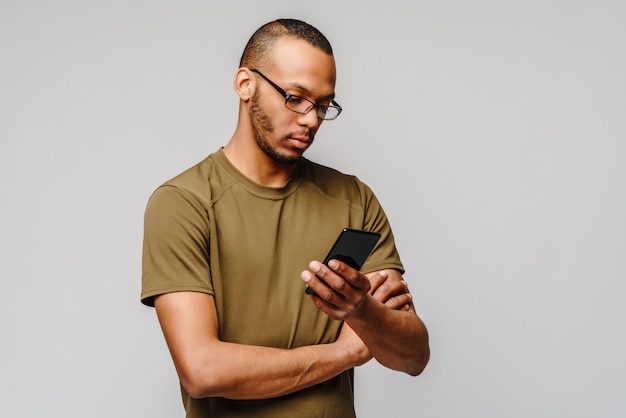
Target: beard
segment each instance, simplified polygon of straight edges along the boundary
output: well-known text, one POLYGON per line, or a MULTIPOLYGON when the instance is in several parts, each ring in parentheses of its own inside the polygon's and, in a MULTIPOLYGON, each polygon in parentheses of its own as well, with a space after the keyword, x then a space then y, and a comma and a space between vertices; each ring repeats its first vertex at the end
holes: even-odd
MULTIPOLYGON (((282 164, 289 165, 297 163, 302 157, 302 153, 294 156, 280 153, 276 146, 272 145, 267 138, 274 135, 274 127, 271 120, 260 104, 259 93, 257 89, 251 99, 250 116, 255 133, 256 142, 260 149, 273 161, 282 164)), ((309 132, 311 143, 313 139, 312 133, 309 132)))

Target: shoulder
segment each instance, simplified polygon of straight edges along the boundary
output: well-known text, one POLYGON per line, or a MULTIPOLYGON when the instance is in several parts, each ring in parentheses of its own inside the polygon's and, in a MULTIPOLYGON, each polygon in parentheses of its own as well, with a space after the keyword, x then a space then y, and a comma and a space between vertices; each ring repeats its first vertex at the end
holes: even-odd
POLYGON ((363 182, 355 175, 344 173, 336 169, 316 163, 306 159, 303 159, 300 166, 302 180, 313 185, 325 194, 337 197, 344 197, 354 201, 355 198, 364 199, 368 199, 372 197, 373 193, 369 186, 363 182))
POLYGON ((220 151, 209 155, 201 161, 160 185, 153 193, 149 200, 162 199, 185 200, 205 208, 210 206, 214 197, 224 189, 231 186, 234 180, 227 170, 223 169, 223 165, 220 161, 220 151))
POLYGON ((162 188, 168 186, 178 188, 182 190, 187 190, 191 192, 202 190, 211 176, 212 178, 212 171, 216 168, 211 154, 208 157, 163 183, 160 187, 162 188))

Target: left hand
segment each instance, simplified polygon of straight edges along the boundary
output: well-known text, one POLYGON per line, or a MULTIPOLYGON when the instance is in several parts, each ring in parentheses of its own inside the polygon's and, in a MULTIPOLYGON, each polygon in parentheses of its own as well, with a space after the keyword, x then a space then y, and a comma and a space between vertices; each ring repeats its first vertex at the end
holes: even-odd
POLYGON ((333 319, 344 320, 358 313, 365 301, 371 288, 371 283, 367 276, 359 271, 338 260, 329 260, 328 266, 313 260, 309 265, 309 269, 302 272, 301 277, 315 293, 311 297, 315 305, 333 319))
POLYGON ((381 302, 391 309, 405 311, 410 310, 412 305, 412 296, 409 291, 407 283, 403 280, 394 280, 389 278, 389 272, 385 270, 381 270, 373 273, 367 274, 371 283, 371 288, 369 293, 377 300, 381 302))

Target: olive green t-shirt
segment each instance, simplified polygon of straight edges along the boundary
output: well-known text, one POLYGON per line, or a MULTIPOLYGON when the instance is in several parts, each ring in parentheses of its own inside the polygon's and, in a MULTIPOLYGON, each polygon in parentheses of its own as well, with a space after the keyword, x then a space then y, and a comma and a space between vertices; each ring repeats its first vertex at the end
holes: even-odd
MULTIPOLYGON (((153 307, 155 295, 180 291, 196 291, 213 295, 217 309, 220 339, 229 342, 289 349, 307 345, 331 343, 337 338, 341 323, 333 320, 316 308, 304 291, 306 286, 299 276, 311 260, 322 260, 342 229, 346 227, 380 232, 382 238, 362 268, 364 272, 393 268, 403 271, 389 223, 382 208, 370 188, 356 178, 302 159, 290 181, 282 188, 264 187, 250 180, 235 168, 221 149, 201 162, 158 188, 149 200, 145 215, 142 288, 141 301, 153 307)), ((220 398, 193 399, 181 388, 188 417, 353 417, 353 374, 350 370, 326 382, 290 395, 266 400, 237 401, 220 398)))

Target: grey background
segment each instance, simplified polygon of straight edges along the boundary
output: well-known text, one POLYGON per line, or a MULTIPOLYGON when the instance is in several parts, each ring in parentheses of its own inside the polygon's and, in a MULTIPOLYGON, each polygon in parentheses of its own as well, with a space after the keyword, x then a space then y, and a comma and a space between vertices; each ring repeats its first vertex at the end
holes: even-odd
POLYGON ((356 404, 360 417, 402 416, 441 417, 620 417, 626 415, 625 308, 626 244, 626 5, 620 1, 426 1, 346 2, 240 1, 236 2, 119 0, 1 1, 0 6, 0 281, 0 417, 181 417, 182 413, 176 377, 153 311, 139 304, 142 221, 146 200, 155 187, 226 143, 235 127, 237 100, 231 84, 241 50, 254 29, 269 20, 284 16, 301 18, 320 28, 334 45, 338 67, 337 99, 346 109, 340 119, 324 125, 307 157, 357 175, 373 187, 391 219, 418 310, 431 331, 432 360, 422 377, 412 378, 372 363, 357 369, 356 404))

